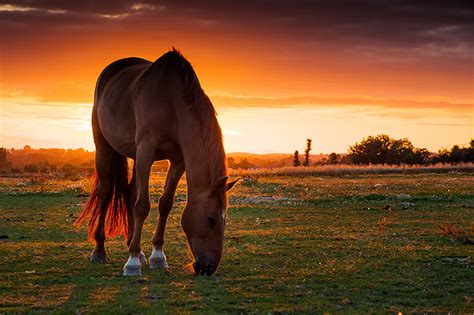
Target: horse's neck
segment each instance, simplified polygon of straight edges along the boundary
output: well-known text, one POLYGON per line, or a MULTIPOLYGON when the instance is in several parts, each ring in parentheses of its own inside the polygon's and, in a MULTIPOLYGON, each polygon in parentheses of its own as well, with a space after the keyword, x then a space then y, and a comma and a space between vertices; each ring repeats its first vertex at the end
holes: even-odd
POLYGON ((219 134, 211 134, 210 138, 203 137, 203 129, 197 120, 189 116, 180 120, 180 128, 181 149, 183 153, 185 164, 186 175, 189 192, 201 191, 211 186, 218 179, 226 175, 225 160, 225 155, 222 148, 222 140, 219 134), (212 141, 212 143, 206 143, 206 141, 212 141), (207 150, 210 146, 211 150, 207 150))

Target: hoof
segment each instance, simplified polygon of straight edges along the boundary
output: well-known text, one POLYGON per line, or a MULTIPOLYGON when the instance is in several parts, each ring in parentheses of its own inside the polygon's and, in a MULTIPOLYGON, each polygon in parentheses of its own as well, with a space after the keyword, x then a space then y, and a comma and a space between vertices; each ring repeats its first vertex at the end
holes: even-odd
POLYGON ((154 270, 159 269, 167 269, 168 267, 166 257, 162 251, 161 250, 157 250, 153 248, 152 254, 149 259, 150 265, 150 269, 154 270))
POLYGON ((147 263, 147 260, 145 255, 143 251, 141 251, 139 255, 139 260, 142 265, 147 263))
POLYGON ((141 264, 139 258, 135 257, 130 257, 127 262, 124 266, 124 271, 123 276, 142 276, 141 268, 141 264))
POLYGON ((159 269, 167 269, 168 267, 167 261, 165 259, 151 258, 150 259, 150 269, 154 270, 159 269))
POLYGON ((90 262, 93 263, 105 263, 107 262, 106 257, 106 253, 102 253, 94 251, 93 251, 90 258, 90 262))

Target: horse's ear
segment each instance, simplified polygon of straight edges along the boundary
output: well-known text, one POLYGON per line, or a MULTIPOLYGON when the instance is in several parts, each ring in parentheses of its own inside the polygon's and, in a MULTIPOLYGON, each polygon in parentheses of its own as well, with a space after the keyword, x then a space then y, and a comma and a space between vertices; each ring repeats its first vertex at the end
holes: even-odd
POLYGON ((228 191, 232 189, 235 185, 241 178, 238 178, 228 183, 227 184, 228 176, 224 176, 216 181, 212 186, 212 193, 215 194, 216 194, 223 191, 228 191))
POLYGON ((225 189, 226 189, 226 183, 228 179, 228 176, 223 176, 215 182, 212 186, 212 194, 216 194, 225 189))
POLYGON ((240 177, 236 179, 235 180, 228 183, 226 183, 226 191, 228 191, 232 189, 235 185, 241 178, 240 177))

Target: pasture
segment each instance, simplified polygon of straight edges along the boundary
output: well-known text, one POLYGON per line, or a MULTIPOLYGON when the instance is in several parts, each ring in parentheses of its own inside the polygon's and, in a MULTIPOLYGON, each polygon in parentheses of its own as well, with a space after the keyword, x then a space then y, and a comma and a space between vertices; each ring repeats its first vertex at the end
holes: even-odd
MULTIPOLYGON (((223 261, 215 276, 196 277, 183 268, 190 260, 185 236, 180 226, 180 215, 186 201, 185 181, 181 180, 167 228, 164 248, 170 267, 167 271, 151 271, 144 265, 142 278, 122 278, 122 268, 129 255, 123 238, 106 241, 109 263, 102 265, 91 265, 88 260, 93 245, 87 241, 85 225, 78 230, 73 223, 85 201, 91 184, 89 179, 70 181, 55 179, 40 181, 25 179, 1 181, 0 200, 0 313, 34 312, 103 313, 159 312, 164 313, 211 312, 257 313, 280 312, 359 312, 439 312, 474 313, 474 291, 473 246, 463 244, 441 233, 434 223, 455 225, 472 236, 474 228, 474 174, 469 172, 440 174, 400 174, 283 176, 278 174, 248 175, 231 193, 223 261), (391 205, 392 211, 383 208, 391 205)), ((151 251, 151 234, 157 221, 157 201, 162 189, 164 178, 155 174, 151 182, 152 210, 145 224, 142 247, 148 257, 151 251)))

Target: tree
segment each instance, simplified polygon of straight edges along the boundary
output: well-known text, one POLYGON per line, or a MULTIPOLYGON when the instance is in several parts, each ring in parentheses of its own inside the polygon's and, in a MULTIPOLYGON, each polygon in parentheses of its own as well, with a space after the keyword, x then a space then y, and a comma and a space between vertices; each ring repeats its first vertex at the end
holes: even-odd
POLYGON ((7 151, 4 147, 0 148, 0 169, 9 169, 11 165, 7 158, 7 151))
POLYGON ((66 178, 76 178, 80 175, 81 171, 79 167, 75 165, 67 163, 67 164, 64 165, 62 169, 64 174, 66 178))
POLYGON ((414 163, 412 164, 427 164, 431 162, 432 154, 425 148, 415 148, 414 151, 414 163))
POLYGON ((401 139, 395 139, 391 138, 387 135, 379 135, 375 136, 370 136, 362 140, 360 144, 358 142, 353 146, 349 147, 348 153, 348 157, 353 164, 393 164, 397 165, 404 164, 424 164, 429 162, 430 158, 430 154, 428 150, 423 148, 415 148, 409 139, 405 138, 401 139))
POLYGON ((470 139, 469 146, 465 147, 466 146, 460 147, 459 145, 455 145, 449 150, 445 148, 440 149, 438 152, 431 160, 432 163, 449 163, 454 164, 463 162, 464 163, 470 162, 474 162, 474 139, 470 139))
POLYGON ((330 154, 329 155, 327 159, 327 164, 331 164, 334 165, 338 164, 340 159, 340 155, 334 152, 330 154))
POLYGON ((379 135, 377 136, 370 136, 362 140, 360 144, 357 143, 353 146, 349 147, 348 155, 353 164, 382 164, 386 163, 387 157, 389 153, 390 147, 393 140, 387 135, 379 135))
POLYGON ((451 150, 449 154, 449 162, 453 164, 460 163, 458 162, 463 162, 464 148, 460 148, 459 145, 454 145, 451 150))
POLYGON ((309 160, 311 148, 312 139, 309 139, 308 137, 305 152, 305 159, 303 163, 303 166, 309 166, 309 160))
POLYGON ((49 173, 50 167, 48 161, 42 161, 37 163, 38 167, 38 172, 44 174, 49 173))
POLYGON ((246 169, 255 168, 255 165, 251 163, 245 158, 243 159, 237 164, 238 166, 238 168, 242 169, 246 169))
POLYGON ((24 171, 27 173, 36 173, 38 172, 38 168, 37 164, 33 163, 28 164, 24 165, 24 171))
POLYGON ((294 153, 293 166, 297 167, 300 166, 299 153, 297 149, 294 153))
POLYGON ((414 147, 410 140, 404 138, 399 140, 391 139, 388 147, 389 149, 387 153, 386 159, 384 163, 389 164, 413 164, 414 154, 414 147))
POLYGON ((233 169, 234 168, 238 168, 235 166, 237 166, 235 162, 235 159, 233 157, 229 157, 227 160, 227 163, 228 167, 233 169))
POLYGON ((465 162, 474 162, 474 139, 471 139, 470 142, 470 146, 467 148, 465 149, 467 150, 466 159, 467 161, 465 162))
POLYGON ((433 163, 448 163, 450 160, 450 152, 447 148, 443 148, 439 150, 436 156, 433 160, 433 163))

